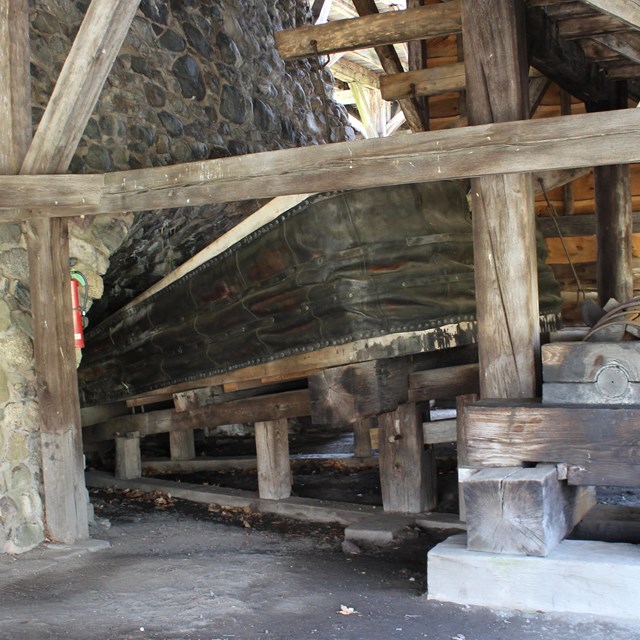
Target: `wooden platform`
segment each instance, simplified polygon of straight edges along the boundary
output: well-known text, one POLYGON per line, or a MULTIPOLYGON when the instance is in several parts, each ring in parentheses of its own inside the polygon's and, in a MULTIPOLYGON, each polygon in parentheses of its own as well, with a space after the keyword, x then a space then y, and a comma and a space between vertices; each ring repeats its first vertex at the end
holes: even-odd
POLYGON ((640 547, 631 544, 565 540, 546 558, 531 557, 468 551, 466 547, 466 534, 460 534, 449 538, 432 549, 428 555, 428 599, 500 609, 584 614, 640 620, 637 592, 640 581, 640 547))

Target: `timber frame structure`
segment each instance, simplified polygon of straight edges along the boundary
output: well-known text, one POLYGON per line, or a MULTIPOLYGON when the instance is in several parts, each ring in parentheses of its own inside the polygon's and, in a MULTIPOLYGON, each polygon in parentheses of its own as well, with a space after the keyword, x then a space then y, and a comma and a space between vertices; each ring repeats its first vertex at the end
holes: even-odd
MULTIPOLYGON (((277 198, 273 207, 280 210, 310 192, 471 177, 477 301, 479 368, 457 370, 470 383, 458 389, 476 390, 495 404, 463 408, 459 437, 462 463, 470 468, 487 466, 481 445, 484 426, 532 411, 528 399, 540 395, 540 338, 535 258, 534 173, 541 175, 548 188, 575 177, 575 170, 595 167, 599 298, 626 300, 633 296, 631 195, 629 165, 640 162, 640 109, 630 108, 640 97, 640 4, 635 0, 455 0, 451 2, 409 2, 407 9, 378 15, 373 0, 353 0, 358 17, 278 34, 278 47, 284 59, 373 47, 388 75, 378 81, 383 96, 398 101, 412 134, 98 175, 66 175, 70 160, 137 9, 135 0, 93 0, 35 135, 31 136, 27 0, 0 0, 0 109, 2 121, 11 124, 0 129, 0 222, 22 221, 28 240, 38 399, 43 450, 43 475, 48 529, 54 540, 72 542, 88 536, 82 457, 82 430, 68 302, 68 218, 259 198, 277 198), (460 61, 448 69, 412 69, 410 78, 393 55, 392 43, 432 41, 461 33, 460 61), (586 104, 588 113, 530 120, 530 97, 542 76, 586 104), (465 89, 465 114, 450 129, 429 131, 421 97, 465 89)), ((286 418, 309 411, 309 398, 297 391, 260 401, 260 413, 252 413, 250 400, 233 407, 200 402, 202 391, 193 386, 166 391, 189 411, 169 428, 177 434, 192 429, 199 418, 228 420, 228 411, 243 409, 258 424, 263 446, 286 452, 286 418)), ((382 404, 378 412, 398 412, 381 425, 386 439, 392 440, 406 424, 422 449, 416 430, 415 402, 395 407, 382 404)), ((262 497, 281 499, 288 469, 282 469, 279 455, 261 472, 272 478, 262 497)), ((165 430, 160 417, 135 421, 135 430, 126 427, 127 416, 110 425, 108 436, 165 430)), ((614 417, 620 433, 638 439, 640 408, 629 407, 614 417)), ((275 367, 256 367, 249 377, 266 383, 285 379, 287 372, 275 367)), ((428 504, 420 486, 418 493, 396 503, 401 511, 418 510, 428 504)), ((465 493, 467 502, 497 481, 489 472, 485 485, 477 473, 465 493)), ((580 418, 568 408, 546 409, 550 425, 561 417, 570 425, 580 418)), ((425 399, 431 371, 414 379, 413 400, 425 399)), ((131 460, 133 436, 118 438, 123 460, 131 460)), ((628 478, 639 478, 640 459, 628 460, 628 478)), ((101 440, 100 424, 89 426, 85 440, 101 440)), ((220 382, 241 391, 243 380, 231 376, 220 382)), ((547 469, 526 482, 550 483, 547 469)), ((296 365, 299 371, 317 368, 308 357, 296 365)), ((174 444, 189 453, 189 443, 176 435, 174 444)), ((533 461, 526 452, 508 465, 533 461)), ((336 75, 343 78, 352 67, 345 63, 336 75)), ((360 357, 361 362, 377 362, 371 354, 360 357)), ((358 346, 374 353, 376 344, 358 346)), ((412 45, 412 67, 419 59, 412 45)), ((476 367, 464 360, 459 367, 476 367)))

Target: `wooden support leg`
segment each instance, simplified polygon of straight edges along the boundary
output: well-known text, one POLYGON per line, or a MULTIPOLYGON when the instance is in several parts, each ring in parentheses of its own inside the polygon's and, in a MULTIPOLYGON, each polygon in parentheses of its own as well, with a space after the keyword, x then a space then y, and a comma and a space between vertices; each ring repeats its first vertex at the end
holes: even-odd
POLYGON ((356 421, 354 424, 354 456, 364 458, 372 456, 372 446, 370 430, 374 422, 372 418, 367 418, 356 421))
POLYGON ((546 556, 562 541, 575 525, 595 503, 595 494, 592 488, 568 486, 566 482, 559 480, 556 465, 540 465, 534 468, 506 467, 481 469, 465 481, 464 489, 468 528, 468 550, 534 556, 546 556))
POLYGON ((195 449, 194 434, 193 430, 185 430, 181 431, 173 431, 169 433, 170 443, 170 454, 171 460, 181 461, 192 460, 195 458, 195 449))
POLYGON ((288 420, 284 418, 271 421, 259 422, 255 423, 255 432, 259 494, 260 498, 277 500, 286 498, 291 495, 291 475, 289 455, 288 430, 288 420))
POLYGON ((461 521, 466 521, 466 510, 464 496, 463 483, 475 473, 476 469, 472 469, 468 468, 466 433, 464 425, 464 415, 466 406, 478 400, 479 396, 475 393, 458 396, 456 399, 456 409, 457 415, 456 419, 457 435, 457 457, 458 479, 459 515, 461 521))
POLYGON ((380 472, 383 506, 384 510, 409 513, 417 513, 435 506, 437 500, 435 488, 435 461, 433 455, 425 453, 422 422, 415 403, 400 405, 396 411, 380 415, 378 419, 380 427, 380 472))
POLYGON ((139 432, 132 432, 124 436, 115 438, 116 446, 116 465, 115 476, 119 479, 131 479, 140 478, 142 473, 140 447, 140 437, 139 432))

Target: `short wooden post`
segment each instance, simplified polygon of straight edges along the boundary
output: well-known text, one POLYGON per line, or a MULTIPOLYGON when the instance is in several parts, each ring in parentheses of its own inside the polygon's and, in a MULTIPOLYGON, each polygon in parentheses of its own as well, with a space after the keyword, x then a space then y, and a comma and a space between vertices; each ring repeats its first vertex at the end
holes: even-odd
POLYGON ((285 417, 281 419, 255 423, 255 435, 257 459, 258 485, 258 490, 260 498, 277 500, 286 498, 291 495, 291 475, 289 455, 288 428, 288 421, 285 417))
POLYGON ((140 436, 139 432, 130 432, 123 436, 116 437, 116 460, 115 477, 119 479, 133 479, 141 477, 142 473, 140 446, 140 436))
POLYGON ((409 513, 417 513, 434 507, 437 501, 435 477, 435 467, 433 455, 425 453, 423 429, 418 409, 416 403, 408 403, 400 406, 396 410, 378 417, 380 428, 379 446, 380 454, 380 473, 383 507, 385 511, 391 511, 409 513))
POLYGON ((468 478, 475 473, 476 469, 471 469, 468 467, 466 433, 464 422, 464 414, 466 406, 478 400, 479 396, 476 394, 467 394, 456 397, 456 402, 457 418, 456 416, 457 436, 457 456, 458 478, 459 512, 459 517, 462 522, 466 521, 466 511, 463 484, 468 478))
POLYGON ((365 418, 356 421, 353 426, 354 428, 354 457, 364 458, 371 457, 372 453, 372 446, 370 430, 374 422, 374 418, 365 418))
POLYGON ((182 430, 178 431, 173 431, 169 433, 170 447, 170 454, 171 460, 181 461, 192 460, 195 458, 195 447, 194 434, 193 430, 182 430))

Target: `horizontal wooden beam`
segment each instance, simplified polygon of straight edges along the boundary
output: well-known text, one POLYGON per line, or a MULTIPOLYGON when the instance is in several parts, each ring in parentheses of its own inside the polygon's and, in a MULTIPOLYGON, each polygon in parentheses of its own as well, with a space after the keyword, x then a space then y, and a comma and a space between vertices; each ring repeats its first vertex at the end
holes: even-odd
POLYGON ((609 406, 586 407, 579 405, 545 405, 535 401, 509 401, 485 400, 467 407, 464 416, 469 466, 521 466, 525 463, 536 462, 564 463, 577 466, 596 464, 615 468, 617 464, 634 465, 640 464, 636 443, 640 437, 640 408, 609 406))
POLYGON ((640 0, 581 0, 586 4, 591 6, 623 22, 633 29, 640 29, 640 0))
POLYGON ((559 37, 567 40, 585 38, 628 30, 628 26, 616 18, 606 15, 598 15, 600 16, 572 18, 559 21, 557 28, 559 37))
POLYGON ((332 22, 316 26, 305 26, 290 30, 282 31, 275 34, 277 48, 283 60, 287 60, 352 50, 453 34, 461 32, 461 21, 459 1, 449 3, 428 5, 405 10, 388 12, 332 22))
POLYGON ((15 207, 45 209, 36 215, 60 216, 141 211, 273 197, 283 195, 463 178, 469 177, 640 162, 640 109, 625 109, 544 119, 493 124, 369 140, 351 141, 326 145, 276 151, 170 166, 93 175, 29 176, 0 176, 0 222, 15 220, 15 207))
MULTIPOLYGON (((595 215, 591 214, 574 215, 553 217, 538 217, 537 221, 537 225, 544 237, 549 238, 563 236, 563 237, 582 236, 590 236, 595 235, 595 215), (559 226, 560 234, 558 231, 559 226)), ((633 212, 633 233, 640 233, 640 212, 633 212)))
POLYGON ((309 390, 299 390, 264 396, 254 397, 221 404, 213 404, 189 411, 179 412, 169 409, 113 418, 106 422, 96 424, 83 429, 83 442, 89 443, 107 440, 130 433, 139 432, 140 436, 198 428, 210 427, 233 423, 253 422, 310 415, 309 390))

